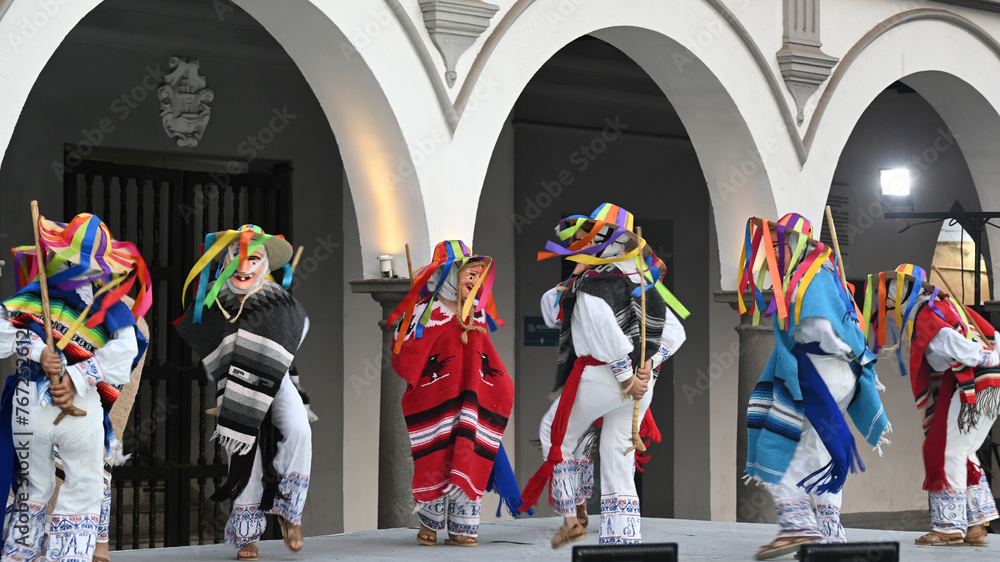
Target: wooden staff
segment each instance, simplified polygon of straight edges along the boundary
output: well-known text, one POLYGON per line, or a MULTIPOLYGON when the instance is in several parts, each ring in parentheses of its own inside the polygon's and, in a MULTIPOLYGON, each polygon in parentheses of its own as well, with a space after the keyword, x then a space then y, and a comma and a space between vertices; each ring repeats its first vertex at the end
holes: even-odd
MULTIPOLYGON (((31 200, 31 208, 36 254, 36 260, 38 271, 38 279, 40 288, 41 302, 47 348, 54 353, 55 349, 51 321, 46 271, 45 254, 40 244, 39 223, 39 213, 37 201, 31 200)), ((62 407, 62 411, 53 422, 55 426, 67 415, 78 416, 85 416, 86 412, 73 405, 62 407)), ((49 374, 50 384, 55 385, 61 383, 61 375, 49 374)))
POLYGON ((299 246, 291 263, 290 268, 293 274, 296 269, 304 250, 304 246, 299 246))
MULTIPOLYGON (((639 364, 637 371, 645 366, 646 330, 646 292, 645 273, 641 267, 639 270, 641 291, 640 299, 641 307, 641 312, 640 327, 641 327, 639 364)), ((634 401, 632 424, 632 446, 625 451, 623 455, 627 455, 634 450, 644 452, 646 448, 639 434, 639 423, 640 399, 634 401)), ((642 235, 641 227, 636 227, 636 234, 640 240, 640 246, 642 243, 642 235)), ((645 265, 642 248, 640 248, 639 256, 642 261, 643 265, 645 265)))
POLYGON ((411 288, 412 288, 415 281, 413 271, 411 258, 409 245, 405 243, 405 249, 407 261, 408 271, 410 280, 411 288))
POLYGON ((952 297, 952 301, 959 305, 964 310, 967 317, 969 318, 971 327, 975 330, 984 343, 989 341, 980 331, 974 318, 970 315, 967 307, 959 300, 955 298, 956 293, 952 289, 944 276, 943 271, 937 266, 932 264, 931 266, 932 270, 938 274, 948 293, 952 297))
POLYGON ((847 285, 845 266, 839 246, 839 243, 832 216, 831 208, 828 204, 825 209, 825 212, 832 240, 833 247, 837 257, 838 271, 842 282, 846 289, 847 285))

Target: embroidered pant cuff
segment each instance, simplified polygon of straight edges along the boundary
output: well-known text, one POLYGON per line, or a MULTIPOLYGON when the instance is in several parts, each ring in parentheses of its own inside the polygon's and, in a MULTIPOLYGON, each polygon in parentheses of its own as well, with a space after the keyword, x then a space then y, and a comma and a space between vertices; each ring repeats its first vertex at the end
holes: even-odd
POLYGON ((616 544, 641 543, 641 520, 638 496, 609 494, 601 496, 601 528, 599 544, 616 544))
POLYGON ((575 461, 579 480, 576 504, 579 505, 584 504, 593 496, 594 478, 594 462, 592 458, 587 458, 575 461))
POLYGON ((980 525, 986 522, 1000 518, 992 492, 987 482, 984 473, 978 485, 969 487, 966 492, 967 498, 967 522, 969 526, 980 525))
POLYGON ((99 522, 99 514, 95 513, 72 515, 63 515, 54 513, 51 518, 51 524, 49 530, 49 538, 46 556, 46 560, 56 560, 62 562, 91 562, 96 545, 99 522))
POLYGON ((465 493, 460 491, 449 497, 448 512, 448 532, 452 535, 458 535, 470 537, 477 537, 481 514, 481 500, 472 500, 467 497, 465 493))
POLYGON ((839 506, 823 504, 817 504, 815 510, 818 526, 824 538, 824 542, 831 543, 835 543, 846 542, 846 535, 840 520, 840 511, 839 506))
POLYGON ((47 504, 37 504, 30 502, 16 501, 7 511, 9 518, 6 538, 3 548, 3 560, 22 561, 33 561, 39 558, 43 546, 47 511, 47 504))
POLYGON ((278 515, 293 525, 300 526, 309 485, 309 475, 293 472, 284 476, 279 484, 278 493, 275 499, 273 508, 268 512, 271 514, 278 515))
POLYGON ((580 494, 580 473, 575 460, 565 460, 554 467, 552 480, 550 486, 554 511, 563 516, 575 516, 577 501, 580 494))
POLYGON ((445 529, 445 508, 446 502, 444 496, 430 502, 421 503, 417 505, 416 513, 422 524, 428 528, 435 531, 439 531, 445 529))
POLYGON ((968 526, 967 517, 967 498, 964 490, 945 490, 937 492, 929 492, 931 523, 931 530, 945 534, 961 533, 964 538, 968 526))
POLYGON ((824 536, 819 528, 817 520, 808 497, 805 496, 799 499, 775 501, 775 505, 779 527, 778 537, 824 536))
POLYGON ((259 504, 249 504, 247 505, 234 505, 225 528, 225 543, 235 545, 239 550, 251 543, 258 542, 265 529, 266 523, 264 512, 260 509, 259 504))

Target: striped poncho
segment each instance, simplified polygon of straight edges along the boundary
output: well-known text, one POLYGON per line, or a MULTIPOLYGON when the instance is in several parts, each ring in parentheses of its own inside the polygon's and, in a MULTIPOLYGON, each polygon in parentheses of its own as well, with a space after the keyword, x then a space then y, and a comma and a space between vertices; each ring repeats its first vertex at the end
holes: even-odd
POLYGON ((220 292, 217 301, 218 306, 228 311, 228 316, 214 310, 205 315, 201 323, 193 322, 195 306, 190 307, 177 325, 178 333, 200 357, 208 375, 216 382, 216 397, 218 409, 218 423, 214 437, 232 454, 248 455, 252 452, 262 423, 301 342, 306 316, 302 307, 288 292, 274 282, 265 280, 259 290, 246 296, 242 312, 234 323, 228 320, 240 311, 241 303, 237 295, 226 285, 220 292))
MULTIPOLYGON (((116 302, 107 312, 102 322, 91 328, 82 323, 63 352, 68 366, 92 358, 96 350, 105 346, 118 330, 130 326, 136 327, 136 322, 128 306, 121 302, 116 302)), ((41 338, 45 339, 40 295, 37 282, 29 285, 2 303, 14 325, 31 330, 41 338)), ((49 288, 49 302, 54 340, 58 343, 61 338, 80 317, 87 306, 76 292, 49 288)), ((48 392, 49 382, 37 363, 32 363, 33 380, 37 379, 40 401, 44 404, 50 403, 51 398, 48 392)), ((109 410, 118 394, 118 389, 104 382, 97 382, 96 387, 101 396, 105 410, 109 410)), ((148 346, 146 338, 136 329, 138 352, 131 366, 133 370, 148 346)), ((97 295, 90 310, 100 310, 105 295, 97 295)))
MULTIPOLYGON (((67 365, 75 365, 93 358, 96 351, 108 344, 119 330, 136 325, 136 320, 128 306, 119 301, 110 306, 99 323, 90 328, 83 322, 63 350, 67 365)), ((36 282, 28 285, 2 303, 12 325, 16 328, 44 340, 45 335, 39 286, 36 282)), ((80 319, 87 307, 77 292, 49 287, 49 300, 53 337, 56 343, 80 319)), ((17 454, 13 448, 11 418, 15 376, 10 376, 5 384, 0 429, 4 435, 0 438, 0 486, 10 488, 14 481, 17 454)), ((16 351, 17 376, 26 378, 36 386, 39 405, 51 405, 50 382, 38 362, 27 360, 32 340, 26 336, 20 345, 25 349, 16 351)), ((85 369, 84 376, 87 383, 95 386, 100 395, 104 412, 106 461, 120 446, 107 415, 119 393, 115 386, 99 379, 97 367, 85 369)), ((135 332, 137 352, 129 368, 134 369, 145 352, 148 342, 145 336, 136 327, 135 332)), ((105 294, 95 296, 91 310, 102 310, 105 294)))
MULTIPOLYGON (((781 329, 776 316, 774 320, 775 348, 752 395, 747 413, 748 439, 747 474, 754 480, 775 484, 780 482, 795 452, 806 418, 810 417, 801 384, 799 363, 792 350, 795 344, 792 336, 799 327, 791 313, 787 318, 788 330, 781 329)), ((804 294, 800 318, 821 317, 828 319, 839 337, 849 346, 856 357, 872 357, 866 348, 864 335, 852 317, 835 284, 837 280, 833 272, 824 267, 819 270, 804 294)), ((872 446, 877 446, 889 426, 878 392, 878 385, 872 362, 867 362, 859 370, 857 393, 848 411, 856 427, 872 446)), ((838 491, 848 470, 853 470, 853 438, 848 432, 834 437, 840 443, 831 443, 824 434, 824 443, 836 461, 838 453, 830 448, 846 451, 840 466, 829 467, 836 475, 821 491, 838 491)), ((834 404, 833 411, 822 412, 827 418, 842 416, 834 404)))
MULTIPOLYGON (((392 358, 393 369, 408 383, 402 399, 403 412, 410 438, 414 465, 413 492, 417 504, 433 501, 460 489, 470 500, 478 500, 484 493, 513 404, 513 383, 489 339, 484 316, 482 311, 469 318, 474 328, 467 332, 468 344, 462 344, 461 337, 463 330, 454 314, 440 302, 435 301, 421 338, 414 338, 414 321, 407 331, 399 351, 392 358)), ((417 304, 413 317, 421 318, 427 304, 417 304)))
MULTIPOLYGON (((967 318, 963 317, 950 299, 938 299, 936 295, 921 295, 907 318, 914 326, 912 337, 903 337, 900 348, 909 358, 909 369, 903 369, 903 375, 909 373, 915 402, 922 415, 922 425, 925 436, 923 451, 926 477, 923 486, 924 490, 936 492, 951 488, 945 468, 947 458, 948 422, 952 396, 957 392, 960 396, 957 423, 960 432, 967 432, 977 425, 981 412, 985 419, 993 420, 1000 407, 1000 370, 993 368, 973 368, 960 363, 953 364, 951 369, 935 374, 925 355, 932 339, 942 330, 953 329, 967 338, 971 330, 967 322, 975 322, 978 330, 988 341, 981 342, 988 349, 994 346, 995 329, 973 310, 966 310, 967 318)), ((978 465, 966 459, 969 486, 978 484, 981 470, 978 465)))

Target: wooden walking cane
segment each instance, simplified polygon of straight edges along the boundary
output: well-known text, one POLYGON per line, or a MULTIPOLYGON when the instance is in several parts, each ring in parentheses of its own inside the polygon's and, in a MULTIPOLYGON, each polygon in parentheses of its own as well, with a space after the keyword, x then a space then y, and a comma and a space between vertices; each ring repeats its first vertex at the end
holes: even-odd
POLYGON ((408 272, 409 275, 411 288, 412 288, 415 281, 414 278, 411 258, 409 245, 405 243, 405 251, 407 260, 408 272))
MULTIPOLYGON (((639 270, 641 291, 640 300, 641 305, 640 338, 640 348, 639 365, 637 370, 642 368, 645 364, 646 330, 646 292, 645 273, 641 267, 639 270)), ((639 434, 639 423, 640 399, 634 402, 632 421, 632 445, 622 454, 627 455, 634 450, 644 452, 646 448, 639 434)), ((636 227, 636 234, 642 241, 641 227, 636 227)), ((645 263, 642 250, 640 249, 639 256, 644 265, 645 263)))
POLYGON ((831 208, 828 204, 825 209, 825 212, 835 253, 836 253, 838 266, 838 272, 844 286, 847 287, 847 284, 845 266, 839 246, 839 243, 832 216, 831 208))
POLYGON ((299 246, 291 263, 290 268, 292 275, 295 271, 302 255, 304 250, 304 246, 299 246))
MULTIPOLYGON (((52 332, 51 318, 46 271, 45 254, 40 244, 39 223, 39 213, 37 201, 33 199, 30 204, 31 208, 36 254, 36 261, 38 272, 38 278, 40 289, 42 310, 47 347, 50 351, 55 352, 54 340, 52 332)), ((62 407, 62 411, 53 422, 55 426, 67 415, 78 416, 85 416, 86 412, 73 405, 62 407)), ((61 375, 48 374, 52 386, 61 382, 61 375)))

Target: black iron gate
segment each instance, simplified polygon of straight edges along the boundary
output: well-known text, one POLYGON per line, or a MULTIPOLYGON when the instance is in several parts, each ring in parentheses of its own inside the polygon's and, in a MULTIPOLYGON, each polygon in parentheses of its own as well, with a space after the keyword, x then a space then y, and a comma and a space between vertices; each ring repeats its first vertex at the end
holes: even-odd
POLYGON ((153 304, 146 317, 150 330, 150 345, 145 361, 142 378, 123 441, 131 459, 113 472, 111 542, 115 549, 200 544, 221 542, 229 505, 210 502, 207 482, 218 488, 226 474, 227 461, 218 444, 208 440, 215 421, 206 417, 206 409, 214 405, 214 390, 208 386, 202 369, 169 323, 182 314, 181 293, 186 274, 198 257, 205 233, 233 228, 246 223, 258 224, 267 232, 288 232, 291 206, 291 167, 285 163, 274 166, 270 172, 234 174, 193 171, 95 161, 85 161, 64 173, 64 209, 66 218, 85 211, 99 215, 119 240, 133 241, 147 262, 153 282, 153 304))

